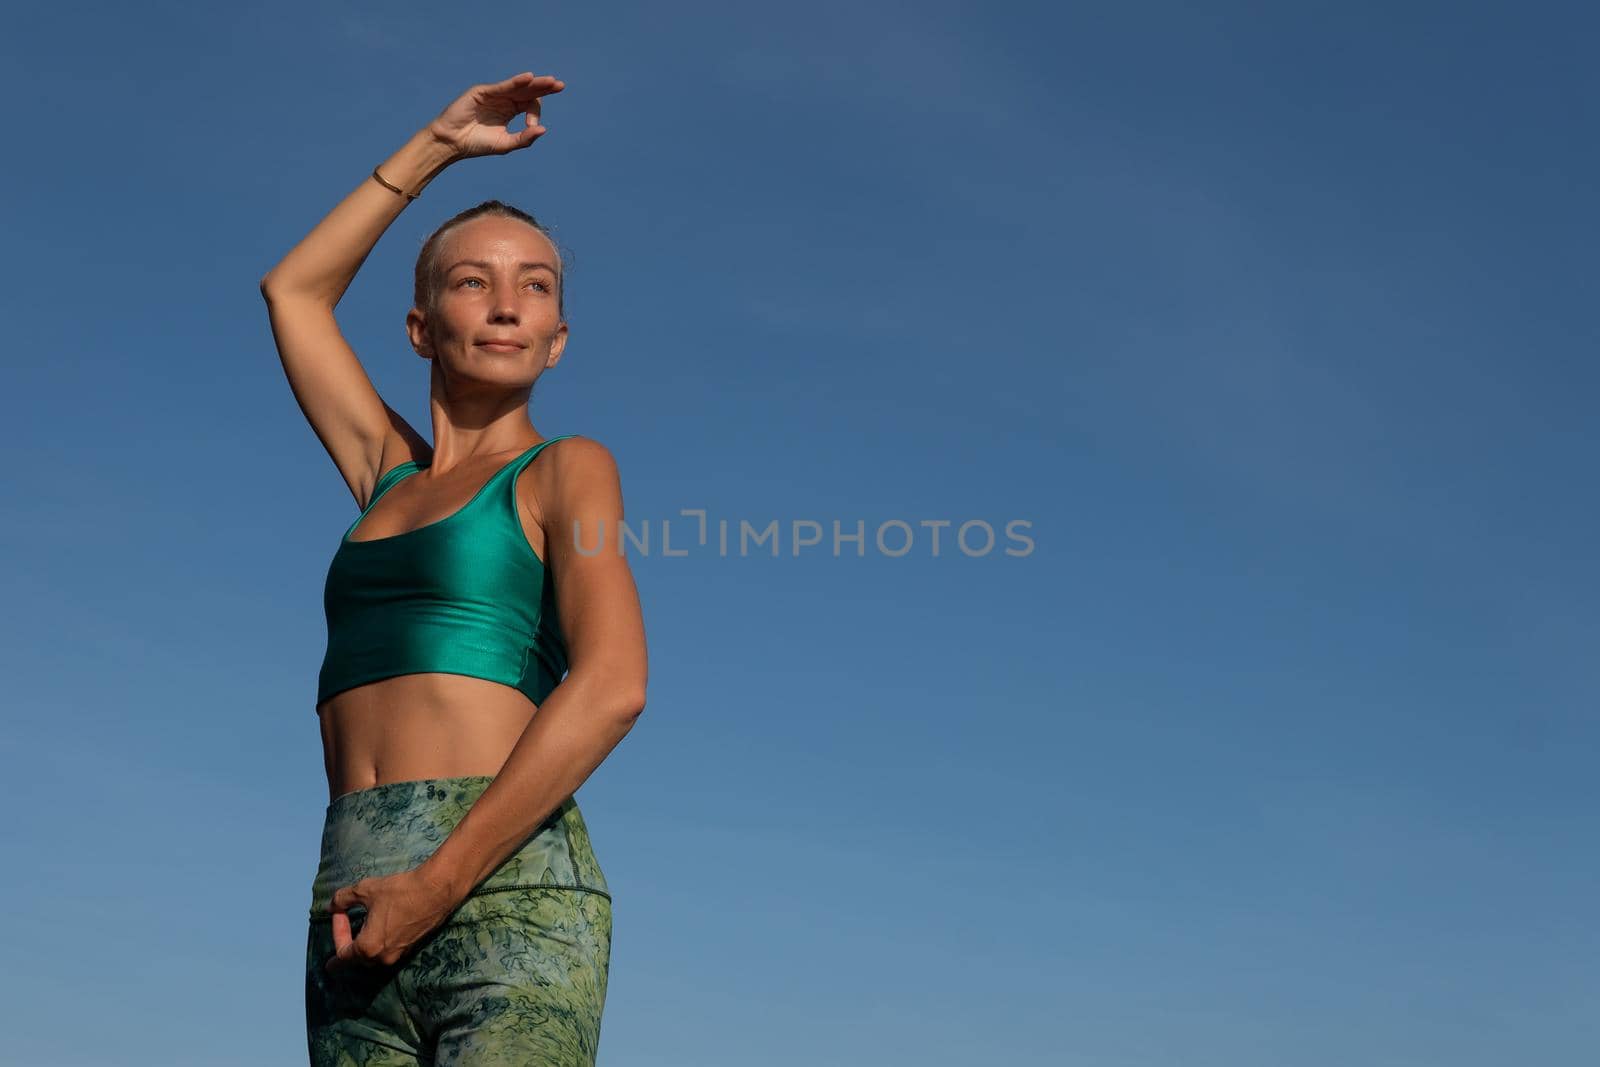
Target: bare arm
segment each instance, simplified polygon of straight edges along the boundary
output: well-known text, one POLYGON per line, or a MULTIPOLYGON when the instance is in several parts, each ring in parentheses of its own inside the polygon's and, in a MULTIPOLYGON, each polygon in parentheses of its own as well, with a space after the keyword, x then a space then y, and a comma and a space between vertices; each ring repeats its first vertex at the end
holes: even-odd
POLYGON ((554 451, 549 496, 543 503, 547 554, 554 576, 560 626, 568 644, 570 671, 530 720, 501 770, 423 867, 459 904, 540 826, 563 800, 575 792, 631 729, 644 706, 647 668, 644 628, 636 587, 617 535, 623 515, 620 483, 612 454, 596 441, 576 437, 554 451))
MULTIPOLYGON (((269 297, 297 297, 319 301, 331 309, 337 304, 378 240, 411 201, 368 176, 274 267, 261 281, 261 291, 269 297)), ((461 151, 442 139, 427 127, 414 133, 402 147, 377 168, 384 178, 410 193, 417 193, 448 165, 461 157, 461 151)))
MULTIPOLYGON (((403 419, 383 402, 361 363, 336 324, 334 309, 377 241, 410 201, 368 176, 260 281, 275 342, 294 397, 360 506, 365 506, 389 455, 389 465, 425 454, 427 445, 403 419)), ((386 179, 414 193, 455 158, 454 151, 423 129, 378 168, 386 179)))
MULTIPOLYGON (((296 401, 360 505, 365 506, 381 472, 400 461, 426 456, 428 444, 380 398, 360 361, 339 330, 333 311, 377 242, 410 201, 368 175, 260 281, 276 345, 296 401)), ((538 124, 539 97, 561 90, 559 79, 525 73, 503 82, 472 87, 377 167, 384 180, 416 194, 450 163, 470 156, 507 153, 530 145, 545 129, 538 124), (527 112, 528 128, 513 134, 505 128, 516 114, 527 112)))

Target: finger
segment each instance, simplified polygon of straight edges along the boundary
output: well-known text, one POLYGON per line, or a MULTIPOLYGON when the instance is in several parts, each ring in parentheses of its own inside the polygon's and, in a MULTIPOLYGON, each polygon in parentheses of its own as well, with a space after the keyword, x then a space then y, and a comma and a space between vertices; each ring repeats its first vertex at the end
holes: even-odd
POLYGON ((478 94, 480 98, 501 100, 511 103, 520 110, 538 102, 541 97, 561 92, 565 88, 564 83, 552 78, 546 77, 522 83, 489 85, 481 87, 478 94))
POLYGON ((325 966, 331 971, 341 966, 350 959, 354 948, 354 940, 352 936, 352 924, 347 912, 339 911, 332 914, 332 934, 335 952, 325 966))
POLYGON ((347 954, 351 943, 348 921, 346 919, 342 932, 339 927, 339 921, 342 917, 336 915, 334 931, 334 953, 325 962, 325 969, 332 971, 338 968, 347 954))
POLYGON ((325 966, 328 971, 335 971, 342 968, 354 966, 361 961, 353 943, 347 943, 338 950, 327 962, 325 966))
POLYGON ((351 924, 347 913, 340 912, 334 914, 332 918, 332 930, 334 946, 337 953, 352 942, 351 924))
POLYGON ((537 92, 553 92, 560 91, 559 87, 564 87, 564 82, 550 75, 535 75, 530 72, 524 72, 513 77, 485 87, 492 90, 532 89, 537 92))
POLYGON ((356 882, 336 889, 330 901, 330 911, 346 911, 353 908, 366 908, 370 906, 369 892, 375 879, 371 878, 362 878, 356 882))
POLYGON ((348 938, 348 921, 346 927, 346 937, 342 940, 335 933, 336 951, 327 964, 329 971, 344 966, 357 966, 370 962, 374 957, 378 949, 376 933, 370 932, 371 928, 364 926, 360 934, 353 939, 348 938))
POLYGON ((541 75, 504 83, 505 87, 514 88, 519 94, 536 96, 559 92, 565 87, 565 82, 561 79, 551 75, 541 75))

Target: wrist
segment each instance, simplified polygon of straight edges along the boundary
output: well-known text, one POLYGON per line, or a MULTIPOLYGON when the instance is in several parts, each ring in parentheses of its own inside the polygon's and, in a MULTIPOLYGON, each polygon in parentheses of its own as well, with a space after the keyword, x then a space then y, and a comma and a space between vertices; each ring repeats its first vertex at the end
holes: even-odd
POLYGON ((447 166, 462 156, 458 149, 439 138, 436 132, 426 127, 413 134, 403 146, 378 167, 386 184, 399 187, 403 194, 415 198, 447 166))
POLYGON ((412 191, 419 193, 444 169, 465 156, 458 147, 441 136, 431 125, 416 132, 412 139, 412 144, 419 158, 422 175, 412 191))
POLYGON ((466 899, 472 888, 458 872, 454 871, 431 856, 420 864, 417 869, 418 874, 430 883, 436 886, 452 905, 458 905, 466 899))
POLYGON ((413 140, 421 143, 424 152, 431 158, 437 159, 443 166, 465 157, 465 154, 457 143, 435 123, 431 122, 415 133, 413 140))

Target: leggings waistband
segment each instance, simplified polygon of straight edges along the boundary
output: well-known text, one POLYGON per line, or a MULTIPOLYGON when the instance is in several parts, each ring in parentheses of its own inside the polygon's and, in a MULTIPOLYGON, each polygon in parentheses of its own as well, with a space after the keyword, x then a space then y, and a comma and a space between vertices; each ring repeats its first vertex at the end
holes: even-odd
MULTIPOLYGON (((493 775, 399 781, 343 794, 328 804, 322 835, 320 863, 312 886, 311 921, 328 921, 333 891, 368 877, 379 877, 412 869, 432 855, 491 782, 493 775)), ((468 894, 474 896, 516 888, 548 887, 586 890, 610 898, 608 885, 593 851, 588 830, 575 798, 569 795, 519 848, 468 894)))

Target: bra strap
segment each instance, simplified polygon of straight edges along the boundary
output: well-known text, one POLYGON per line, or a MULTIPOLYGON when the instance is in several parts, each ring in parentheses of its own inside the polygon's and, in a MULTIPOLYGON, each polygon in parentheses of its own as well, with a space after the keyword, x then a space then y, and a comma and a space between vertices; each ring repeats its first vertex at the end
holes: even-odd
POLYGON ((507 475, 508 487, 506 491, 512 517, 517 519, 517 511, 515 491, 516 479, 529 463, 548 445, 560 440, 576 436, 576 434, 564 434, 549 438, 532 447, 505 467, 501 473, 507 475))
POLYGON ((397 465, 380 477, 374 487, 374 492, 364 507, 360 508, 357 516, 345 532, 343 540, 347 540, 382 496, 398 482, 418 469, 414 461, 409 460, 397 465))
POLYGON ((416 466, 415 460, 408 460, 396 465, 387 472, 379 479, 374 488, 374 492, 363 512, 370 509, 393 485, 410 473, 414 473, 416 466))
POLYGON ((513 473, 513 478, 518 474, 548 445, 560 440, 576 436, 576 434, 564 434, 549 438, 532 447, 526 452, 511 463, 508 467, 513 473))

